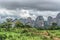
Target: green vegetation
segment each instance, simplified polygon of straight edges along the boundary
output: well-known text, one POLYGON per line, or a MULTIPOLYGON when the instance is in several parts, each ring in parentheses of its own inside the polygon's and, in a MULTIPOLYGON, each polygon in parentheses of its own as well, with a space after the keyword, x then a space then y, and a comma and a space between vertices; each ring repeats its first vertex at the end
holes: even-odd
POLYGON ((56 26, 58 24, 54 23, 53 24, 53 25, 47 29, 49 29, 51 30, 48 30, 44 29, 46 30, 42 30, 42 28, 38 28, 37 30, 37 28, 33 28, 30 26, 26 24, 24 25, 18 20, 17 20, 13 22, 12 23, 12 19, 7 19, 6 22, 0 24, 0 40, 60 40, 60 30, 53 30, 56 29, 60 29, 60 28, 56 26))
POLYGON ((57 40, 58 39, 60 40, 60 30, 38 30, 34 28, 11 28, 8 30, 5 28, 0 28, 0 39, 3 40, 53 40, 53 39, 57 40), (56 39, 54 38, 58 38, 57 39, 56 39))

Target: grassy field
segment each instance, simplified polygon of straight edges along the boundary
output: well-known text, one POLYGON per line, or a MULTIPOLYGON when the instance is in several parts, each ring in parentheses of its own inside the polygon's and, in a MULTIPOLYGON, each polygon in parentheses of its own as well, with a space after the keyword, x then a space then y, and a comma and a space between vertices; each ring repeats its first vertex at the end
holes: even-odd
POLYGON ((38 30, 34 28, 17 28, 11 29, 13 28, 8 29, 4 28, 0 28, 0 40, 60 40, 60 30, 38 30))

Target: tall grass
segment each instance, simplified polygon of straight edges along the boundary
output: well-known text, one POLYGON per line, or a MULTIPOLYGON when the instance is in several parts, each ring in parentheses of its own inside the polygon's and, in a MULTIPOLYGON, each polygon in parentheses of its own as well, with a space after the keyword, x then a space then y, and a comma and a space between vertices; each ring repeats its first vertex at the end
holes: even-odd
POLYGON ((0 40, 53 40, 54 37, 60 38, 60 31, 58 30, 38 30, 34 28, 11 28, 8 30, 5 28, 0 28, 0 40))

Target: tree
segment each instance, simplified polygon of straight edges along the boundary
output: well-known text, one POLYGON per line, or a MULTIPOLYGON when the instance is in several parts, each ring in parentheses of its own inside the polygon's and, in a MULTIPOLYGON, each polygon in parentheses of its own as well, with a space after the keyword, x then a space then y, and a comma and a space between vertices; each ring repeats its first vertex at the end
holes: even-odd
POLYGON ((16 22, 15 20, 15 25, 16 27, 20 27, 23 28, 24 26, 18 19, 16 22))
POLYGON ((0 28, 5 28, 5 23, 1 23, 0 26, 0 28))
POLYGON ((52 26, 57 26, 57 23, 52 23, 52 26))
POLYGON ((31 26, 26 24, 24 26, 27 28, 31 28, 31 26))
POLYGON ((49 28, 53 30, 57 28, 57 23, 52 23, 52 26, 49 28))
POLYGON ((12 22, 12 19, 11 18, 7 18, 6 21, 7 22, 12 22))
POLYGON ((5 24, 7 27, 7 28, 11 28, 12 26, 12 19, 11 18, 7 18, 5 24))

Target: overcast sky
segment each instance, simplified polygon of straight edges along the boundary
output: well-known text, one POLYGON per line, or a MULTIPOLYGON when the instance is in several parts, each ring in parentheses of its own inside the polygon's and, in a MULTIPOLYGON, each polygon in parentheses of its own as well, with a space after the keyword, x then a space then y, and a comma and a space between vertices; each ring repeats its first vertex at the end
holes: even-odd
POLYGON ((21 17, 29 17, 30 16, 33 17, 33 18, 40 15, 43 15, 46 20, 46 17, 50 16, 55 17, 57 15, 57 13, 59 13, 60 12, 60 0, 0 0, 0 14, 5 14, 6 15, 6 14, 12 15, 12 14, 15 15, 15 14, 20 14, 21 17), (17 7, 20 12, 16 12, 17 7), (11 11, 14 11, 14 12, 11 12, 11 11), (23 11, 22 13, 21 11, 23 11), (25 15, 23 16, 23 14, 25 15), (1 11, 2 11, 2 12, 1 11), (5 12, 5 13, 4 13, 5 12), (7 12, 8 12, 8 13, 7 12), (25 13, 25 14, 24 13, 25 13), (27 16, 28 15, 28 16, 27 16))

